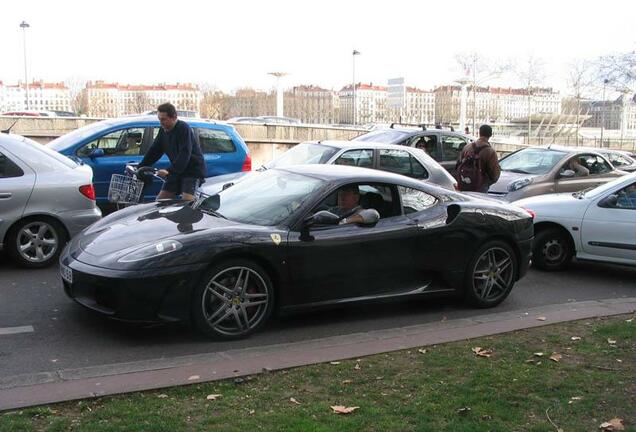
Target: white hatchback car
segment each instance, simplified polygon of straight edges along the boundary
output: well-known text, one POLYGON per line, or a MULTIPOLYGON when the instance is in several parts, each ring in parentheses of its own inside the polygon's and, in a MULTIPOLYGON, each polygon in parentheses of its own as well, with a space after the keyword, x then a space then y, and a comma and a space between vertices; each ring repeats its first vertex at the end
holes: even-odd
POLYGON ((554 194, 537 196, 515 201, 514 204, 535 212, 535 237, 532 262, 534 266, 546 270, 559 270, 565 268, 574 256, 579 259, 630 265, 636 265, 636 173, 632 173, 592 189, 572 193, 554 194))

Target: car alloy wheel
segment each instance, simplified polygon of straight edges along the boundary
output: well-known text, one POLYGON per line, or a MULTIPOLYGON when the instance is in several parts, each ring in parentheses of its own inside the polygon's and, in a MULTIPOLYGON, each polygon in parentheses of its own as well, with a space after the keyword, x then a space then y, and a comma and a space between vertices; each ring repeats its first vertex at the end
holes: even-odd
POLYGON ((18 229, 15 239, 15 250, 19 258, 26 264, 32 264, 36 266, 42 265, 52 260, 58 253, 60 246, 60 234, 53 224, 42 220, 28 222, 18 229))
POLYGON ((226 337, 242 337, 254 331, 264 320, 268 316, 271 309, 271 284, 254 269, 249 266, 233 266, 220 269, 208 281, 202 294, 200 306, 203 319, 210 330, 214 334, 226 337))
POLYGON ((513 260, 508 251, 499 247, 492 247, 483 252, 476 262, 473 273, 473 283, 475 291, 479 298, 487 302, 495 301, 501 296, 507 292, 514 279, 513 264, 513 260))

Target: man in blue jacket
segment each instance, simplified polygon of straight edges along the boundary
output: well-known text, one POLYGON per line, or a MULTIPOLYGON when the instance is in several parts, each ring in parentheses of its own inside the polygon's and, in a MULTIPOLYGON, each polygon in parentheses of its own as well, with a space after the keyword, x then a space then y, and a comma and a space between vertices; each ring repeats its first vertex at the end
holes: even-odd
POLYGON ((156 174, 165 179, 165 183, 156 199, 173 199, 179 194, 184 200, 193 201, 196 188, 205 180, 205 165, 202 151, 193 131, 187 123, 178 119, 175 107, 169 103, 164 103, 157 108, 157 113, 161 126, 160 131, 138 167, 151 166, 166 153, 171 163, 167 170, 161 169, 156 174))

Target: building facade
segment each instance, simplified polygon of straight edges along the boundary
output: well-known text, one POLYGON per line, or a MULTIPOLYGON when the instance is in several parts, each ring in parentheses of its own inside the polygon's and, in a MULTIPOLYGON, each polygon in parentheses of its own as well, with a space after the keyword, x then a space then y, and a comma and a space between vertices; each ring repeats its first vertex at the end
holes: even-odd
POLYGON ((585 127, 598 128, 602 128, 610 130, 620 130, 623 135, 632 134, 636 131, 636 94, 624 94, 614 100, 610 101, 585 101, 584 108, 587 114, 591 116, 584 124, 585 127))
POLYGON ((407 86, 405 93, 404 106, 401 110, 400 108, 388 107, 387 118, 388 122, 397 122, 413 124, 418 124, 433 125, 435 121, 435 92, 429 91, 407 86))
POLYGON ((21 82, 15 85, 6 85, 0 81, 0 111, 4 112, 11 111, 71 111, 71 93, 64 83, 49 83, 42 81, 34 81, 28 85, 28 107, 27 104, 27 90, 25 85, 21 82))
POLYGON ((299 119, 304 123, 323 124, 331 124, 339 122, 340 100, 334 91, 325 89, 314 85, 303 85, 294 87, 290 90, 284 93, 284 112, 286 116, 299 119))

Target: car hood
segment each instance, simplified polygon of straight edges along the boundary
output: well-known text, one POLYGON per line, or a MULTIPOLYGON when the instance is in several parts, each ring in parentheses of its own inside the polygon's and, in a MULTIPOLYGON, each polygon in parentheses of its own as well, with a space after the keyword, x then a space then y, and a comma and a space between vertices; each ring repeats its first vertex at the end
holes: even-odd
POLYGON ((98 257, 117 253, 125 254, 143 245, 166 238, 179 239, 200 231, 217 229, 231 226, 240 225, 240 223, 207 214, 193 208, 188 204, 181 203, 167 206, 146 206, 138 212, 130 212, 122 218, 115 213, 94 225, 82 233, 78 241, 79 246, 84 253, 98 257))
POLYGON ((230 183, 236 183, 245 179, 247 175, 249 175, 259 172, 257 171, 249 171, 245 172, 239 172, 222 175, 206 178, 204 184, 198 189, 203 193, 207 195, 213 195, 221 191, 224 185, 230 183))
POLYGON ((537 215, 537 220, 541 220, 547 216, 552 217, 575 217, 582 216, 584 210, 590 203, 589 199, 575 197, 573 193, 561 193, 557 194, 548 194, 535 196, 515 201, 511 204, 535 211, 537 215))
POLYGON ((509 193, 508 186, 515 181, 520 179, 529 178, 533 179, 540 176, 536 174, 527 174, 519 173, 508 171, 501 171, 500 177, 496 183, 492 184, 489 188, 488 192, 500 194, 505 194, 509 193))

